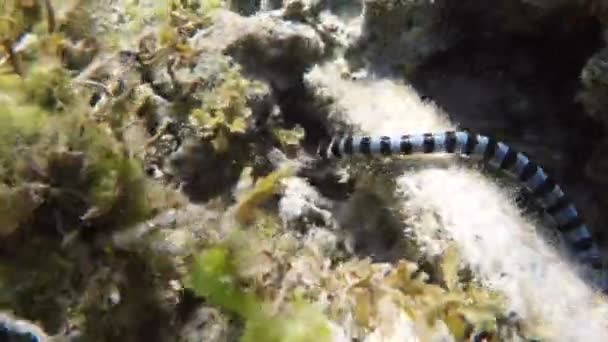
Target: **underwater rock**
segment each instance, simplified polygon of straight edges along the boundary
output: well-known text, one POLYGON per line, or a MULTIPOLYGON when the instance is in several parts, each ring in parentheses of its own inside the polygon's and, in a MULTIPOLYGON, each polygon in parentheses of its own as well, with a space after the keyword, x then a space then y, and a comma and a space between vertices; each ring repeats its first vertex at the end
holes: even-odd
POLYGON ((568 0, 521 0, 522 2, 530 4, 536 6, 545 10, 558 8, 567 4, 572 3, 572 1, 568 0))
POLYGON ((588 14, 600 17, 607 15, 608 5, 605 1, 601 0, 521 0, 523 3, 530 4, 541 9, 546 10, 553 10, 561 8, 576 7, 584 9, 588 14))
POLYGON ((414 73, 419 64, 436 54, 456 45, 465 39, 491 38, 498 33, 510 33, 532 37, 542 35, 546 28, 550 26, 556 36, 592 23, 592 16, 598 16, 602 11, 597 4, 589 5, 567 1, 497 1, 491 2, 476 0, 456 4, 448 0, 427 1, 423 0, 408 1, 390 0, 364 0, 362 34, 358 41, 351 46, 348 55, 349 62, 356 66, 367 66, 379 74, 394 74, 408 76, 414 73))
POLYGON ((587 112, 608 126, 608 48, 604 48, 592 56, 587 62, 581 72, 581 80, 583 89, 578 96, 579 101, 584 105, 587 112))
POLYGON ((213 13, 213 26, 195 35, 190 42, 195 49, 221 51, 231 56, 242 65, 245 72, 259 78, 266 80, 274 87, 285 89, 292 85, 307 69, 322 58, 325 51, 325 45, 314 29, 307 25, 282 20, 273 16, 261 15, 246 18, 235 13, 223 10, 219 10, 213 13))
POLYGON ((441 18, 441 13, 438 9, 438 5, 428 1, 368 0, 364 1, 362 31, 359 40, 353 45, 348 53, 349 58, 354 65, 368 64, 382 72, 392 73, 400 69, 405 70, 413 68, 424 59, 436 51, 445 48, 449 38, 447 34, 440 35, 435 31, 435 26, 441 18))
POLYGON ((210 143, 187 143, 181 147, 178 151, 171 155, 171 164, 175 174, 182 183, 182 190, 194 201, 202 201, 207 200, 225 191, 238 180, 240 174, 241 166, 233 162, 233 157, 229 154, 217 155, 213 147, 210 143), (223 172, 216 172, 220 170, 223 172))
POLYGON ((264 0, 230 0, 228 3, 228 8, 233 11, 242 15, 247 16, 252 15, 260 9, 260 3, 264 0))
MULTIPOLYGON (((260 133, 280 127, 282 119, 272 90, 290 87, 297 82, 306 69, 320 58, 324 50, 324 43, 312 28, 303 24, 286 22, 278 18, 260 15, 244 17, 232 12, 220 9, 212 13, 212 25, 196 32, 187 40, 190 47, 199 53, 186 64, 174 65, 172 75, 173 88, 182 90, 180 95, 170 100, 174 103, 169 113, 173 113, 169 123, 179 143, 180 149, 171 155, 171 171, 183 185, 183 189, 194 199, 204 200, 223 192, 236 182, 245 161, 254 155, 260 155, 266 144, 256 144, 260 133), (219 169, 224 169, 222 173, 214 172, 219 169)), ((286 134, 274 135, 279 139, 286 134)))
MULTIPOLYGON (((235 183, 239 176, 244 163, 255 153, 256 146, 252 145, 258 130, 266 124, 266 119, 273 107, 274 102, 268 86, 261 82, 244 78, 237 67, 211 74, 217 78, 217 84, 196 91, 191 95, 201 104, 191 109, 185 120, 180 118, 180 124, 173 125, 180 143, 179 149, 170 155, 167 172, 173 174, 184 185, 183 189, 192 199, 203 200, 225 192, 235 183)), ((202 82, 209 81, 211 77, 201 78, 202 82)), ((203 73, 195 68, 194 72, 203 73)))
POLYGON ((179 334, 178 341, 183 342, 211 341, 218 342, 227 342, 233 340, 229 338, 234 334, 233 332, 234 328, 230 325, 230 318, 225 315, 218 309, 210 307, 200 307, 193 312, 190 318, 183 326, 179 334))
POLYGON ((292 20, 302 22, 306 22, 310 23, 315 21, 320 11, 324 9, 325 5, 324 1, 318 0, 287 0, 283 2, 283 6, 281 9, 281 16, 286 20, 292 20))
POLYGON ((599 183, 608 184, 608 139, 605 139, 594 151, 590 157, 590 159, 585 168, 585 173, 588 177, 594 181, 599 183))
POLYGON ((0 236, 10 235, 22 225, 32 220, 32 216, 37 208, 43 204, 46 193, 49 189, 44 184, 28 183, 18 187, 9 188, 0 182, 0 236))
POLYGON ((244 16, 250 16, 261 12, 275 10, 281 8, 281 6, 287 5, 283 3, 288 3, 291 1, 275 0, 229 0, 228 3, 228 8, 233 11, 238 13, 244 16))
MULTIPOLYGON (((608 128, 608 48, 604 48, 595 54, 589 59, 581 72, 581 76, 582 90, 577 94, 577 98, 584 106, 588 114, 598 121, 602 123, 605 128, 608 128)), ((604 137, 604 141, 596 145, 594 150, 585 168, 585 172, 588 177, 597 182, 604 183, 608 183, 608 167, 606 164, 606 155, 608 143, 608 139, 604 137)))

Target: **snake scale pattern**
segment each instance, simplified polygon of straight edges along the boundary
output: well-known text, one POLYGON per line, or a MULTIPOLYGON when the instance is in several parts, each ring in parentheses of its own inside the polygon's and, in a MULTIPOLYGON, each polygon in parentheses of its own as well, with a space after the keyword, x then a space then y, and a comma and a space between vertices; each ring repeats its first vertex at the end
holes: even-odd
MULTIPOLYGON (((317 154, 323 159, 338 159, 354 155, 375 156, 404 156, 416 154, 431 154, 440 153, 459 154, 467 157, 479 159, 492 168, 503 172, 523 185, 539 203, 554 221, 566 244, 577 261, 590 267, 593 273, 594 282, 602 289, 604 293, 608 293, 608 279, 604 273, 602 257, 590 231, 572 202, 559 186, 541 167, 529 160, 524 154, 493 138, 464 131, 449 131, 440 133, 408 134, 396 137, 381 136, 377 137, 365 136, 340 136, 320 145, 317 154)), ((30 342, 43 342, 49 339, 41 329, 31 323, 0 313, 0 339, 18 338, 30 342)))
POLYGON ((559 232, 575 260, 584 265, 589 266, 593 280, 604 292, 608 293, 608 280, 603 269, 602 255, 588 227, 575 207, 571 199, 563 192, 561 187, 538 165, 534 163, 524 154, 493 138, 462 130, 436 133, 408 134, 394 137, 384 136, 337 136, 327 142, 321 144, 317 152, 322 159, 337 159, 355 155, 372 156, 404 156, 418 154, 433 154, 440 153, 457 154, 482 161, 492 169, 500 171, 521 184, 533 197, 554 221, 559 232))
POLYGON ((36 325, 28 321, 20 319, 6 313, 0 312, 0 341, 12 341, 35 342, 46 342, 50 340, 48 336, 36 325))

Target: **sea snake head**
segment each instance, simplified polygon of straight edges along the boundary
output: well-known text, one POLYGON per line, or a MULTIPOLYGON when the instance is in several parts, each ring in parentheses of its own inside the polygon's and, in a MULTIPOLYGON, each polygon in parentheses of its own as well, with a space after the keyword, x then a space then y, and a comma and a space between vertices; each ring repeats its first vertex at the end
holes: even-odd
POLYGON ((404 156, 418 154, 448 153, 461 155, 487 164, 492 169, 502 172, 517 182, 532 195, 535 200, 553 220, 562 238, 576 261, 590 267, 593 281, 608 294, 608 278, 602 256, 589 229, 571 200, 562 189, 541 167, 529 160, 526 155, 491 137, 475 134, 467 130, 434 133, 406 134, 399 136, 336 136, 331 141, 320 144, 317 153, 318 157, 327 160, 343 158, 354 155, 375 156, 404 156))

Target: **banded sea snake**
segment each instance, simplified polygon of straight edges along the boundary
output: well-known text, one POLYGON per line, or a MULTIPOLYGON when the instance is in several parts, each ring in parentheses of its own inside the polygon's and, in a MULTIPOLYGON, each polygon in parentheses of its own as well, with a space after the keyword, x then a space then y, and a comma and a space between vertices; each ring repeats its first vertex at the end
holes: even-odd
MULTIPOLYGON (((590 231, 571 201, 562 190, 545 172, 542 168, 529 160, 524 154, 493 138, 464 131, 449 131, 441 133, 428 133, 396 137, 380 136, 382 137, 356 136, 334 137, 331 141, 322 143, 316 153, 323 159, 335 159, 355 155, 380 156, 447 153, 479 158, 496 170, 502 171, 512 178, 519 181, 535 197, 546 212, 553 218, 566 243, 576 259, 580 262, 591 267, 594 272, 594 280, 604 293, 608 293, 608 281, 604 274, 601 254, 594 241, 590 231)), ((13 318, 0 312, 0 338, 4 335, 25 337, 27 341, 36 342, 48 341, 48 337, 37 327, 29 322, 13 318)))
POLYGON ((589 267, 591 281, 605 293, 608 293, 608 278, 603 267, 602 255, 597 246, 590 231, 572 202, 552 178, 548 176, 542 168, 528 159, 526 155, 493 138, 464 131, 448 131, 439 133, 409 134, 396 137, 380 136, 339 136, 320 144, 316 154, 323 159, 337 159, 354 155, 381 156, 447 153, 461 155, 481 160, 492 169, 501 171, 522 185, 553 220, 565 243, 575 260, 584 265, 589 267))
POLYGON ((16 341, 39 342, 46 342, 50 340, 48 336, 36 325, 28 321, 20 319, 6 313, 0 312, 0 341, 16 341))

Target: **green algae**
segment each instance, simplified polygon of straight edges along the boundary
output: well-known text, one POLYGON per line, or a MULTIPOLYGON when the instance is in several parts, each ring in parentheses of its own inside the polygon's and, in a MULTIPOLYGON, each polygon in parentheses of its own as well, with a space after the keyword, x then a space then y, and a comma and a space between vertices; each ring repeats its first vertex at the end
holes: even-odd
MULTIPOLYGON (((1 20, 0 31, 3 47, 0 51, 0 156, 0 232, 3 237, 0 246, 3 255, 1 280, 2 308, 9 308, 17 314, 39 322, 49 331, 58 332, 70 321, 81 329, 95 321, 96 314, 79 306, 79 297, 85 289, 88 274, 84 270, 91 267, 80 257, 96 248, 82 241, 80 237, 92 228, 108 231, 115 230, 146 218, 159 206, 166 206, 166 201, 149 198, 169 191, 160 189, 144 174, 142 160, 130 155, 120 139, 127 114, 110 123, 90 115, 93 110, 86 97, 92 94, 74 81, 78 74, 64 67, 75 64, 70 59, 77 51, 77 44, 67 39, 70 21, 64 16, 57 18, 33 15, 32 8, 22 8, 18 2, 2 1, 2 15, 11 15, 11 20, 1 20), (22 36, 21 49, 14 49, 17 36, 22 36), (46 32, 44 18, 48 19, 49 31, 60 30, 53 33, 46 32)), ((103 335, 98 329, 90 329, 94 334, 103 335)), ((135 304, 128 312, 140 307, 135 304)), ((78 21, 85 26, 90 23, 78 21)))
POLYGON ((0 261, 0 308, 10 308, 21 316, 30 318, 35 321, 42 322, 47 329, 54 331, 64 324, 68 307, 74 304, 69 294, 75 288, 78 281, 76 264, 70 260, 66 254, 61 250, 59 241, 53 241, 40 237, 32 237, 27 245, 21 245, 19 253, 13 253, 13 258, 9 260, 4 259, 0 261))
POLYGON ((245 327, 244 332, 241 338, 241 342, 267 341, 272 342, 311 342, 315 341, 328 342, 332 340, 331 330, 327 320, 321 312, 306 302, 296 302, 292 304, 292 310, 286 313, 272 317, 260 316, 248 321, 245 327))
POLYGON ((242 317, 248 317, 253 315, 260 310, 260 304, 256 298, 250 294, 245 293, 240 290, 234 275, 235 271, 235 267, 230 260, 230 253, 226 248, 218 247, 214 247, 203 251, 194 258, 192 269, 189 282, 197 295, 204 297, 212 303, 221 307, 242 317))
POLYGON ((293 175, 293 169, 289 164, 279 169, 256 181, 256 182, 252 189, 241 196, 238 200, 236 207, 235 216, 238 222, 244 225, 250 224, 256 220, 257 208, 271 197, 277 193, 280 186, 280 181, 289 176, 293 175))
POLYGON ((189 282, 196 294, 227 311, 236 314, 246 322, 240 341, 245 342, 259 341, 282 342, 330 341, 331 333, 327 320, 322 313, 305 301, 295 301, 288 312, 273 315, 269 313, 269 303, 265 303, 250 293, 244 291, 239 288, 236 273, 236 266, 232 260, 230 251, 222 247, 211 247, 201 252, 196 256, 192 266, 189 282))
POLYGON ((218 153, 223 153, 229 148, 228 143, 230 135, 245 134, 247 127, 247 121, 251 114, 251 110, 247 104, 247 96, 250 91, 262 86, 242 77, 238 68, 232 68, 224 74, 225 79, 219 86, 215 87, 213 91, 199 95, 202 106, 191 111, 191 116, 196 126, 200 128, 202 136, 210 138, 214 147, 218 153))
MULTIPOLYGON (((0 113, 1 119, 4 123, 0 132, 4 142, 0 151, 0 159, 2 166, 0 176, 7 186, 21 186, 30 182, 45 184, 64 193, 79 193, 87 211, 80 214, 84 221, 107 213, 121 201, 129 205, 134 219, 145 217, 144 199, 133 196, 145 194, 143 186, 144 181, 142 168, 138 161, 127 157, 119 144, 103 126, 92 122, 78 114, 68 113, 59 116, 51 115, 38 107, 6 107, 10 108, 0 113)), ((125 213, 129 212, 128 207, 120 209, 125 213)))

